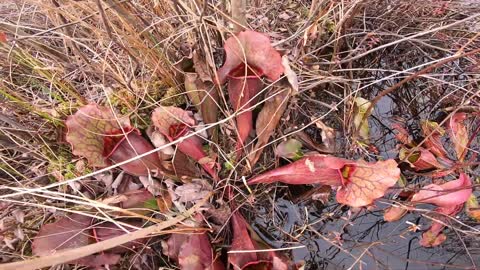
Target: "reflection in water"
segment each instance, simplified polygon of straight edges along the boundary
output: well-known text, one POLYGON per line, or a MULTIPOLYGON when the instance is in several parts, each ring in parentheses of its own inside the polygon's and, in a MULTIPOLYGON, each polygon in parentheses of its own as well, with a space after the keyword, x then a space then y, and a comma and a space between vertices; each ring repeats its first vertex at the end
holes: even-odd
MULTIPOLYGON (((277 248, 302 244, 307 248, 293 250, 292 254, 295 261, 303 260, 307 262, 307 269, 347 269, 354 265, 353 269, 471 269, 471 261, 467 254, 459 237, 451 229, 447 233, 448 241, 438 248, 422 248, 418 243, 421 232, 411 231, 412 225, 417 223, 423 229, 428 228, 430 222, 416 214, 409 214, 399 221, 391 223, 383 222, 382 204, 372 212, 365 210, 352 214, 346 209, 341 209, 334 203, 323 208, 316 208, 312 203, 306 204, 302 203, 295 205, 292 202, 282 199, 276 201, 274 219, 268 213, 269 209, 261 209, 261 214, 257 216, 255 229, 268 243, 277 248)), ((462 237, 476 263, 480 263, 480 243, 466 237, 462 237)))
MULTIPOLYGON (((291 250, 295 261, 306 260, 306 269, 354 269, 472 269, 472 261, 480 266, 480 243, 465 234, 458 234, 450 228, 445 231, 448 239, 442 246, 434 248, 425 248, 418 245, 422 230, 426 230, 430 225, 431 221, 423 217, 418 213, 409 213, 398 222, 388 223, 383 221, 383 208, 387 207, 388 199, 377 202, 376 207, 371 211, 363 209, 353 214, 347 206, 343 208, 332 200, 326 205, 308 199, 299 203, 292 203, 293 198, 298 199, 293 193, 304 193, 305 187, 291 186, 287 188, 278 188, 279 194, 285 193, 275 201, 273 212, 270 204, 258 204, 255 210, 259 213, 256 218, 254 228, 265 241, 275 248, 303 245, 307 248, 291 250), (415 231, 415 224, 420 228, 415 231), (470 253, 470 257, 466 251, 466 247, 470 253)), ((401 118, 418 141, 419 138, 419 121, 427 118, 439 121, 434 112, 441 105, 439 93, 426 95, 413 94, 409 89, 403 89, 400 96, 385 97, 378 103, 370 120, 372 142, 378 149, 382 158, 397 158, 396 141, 390 125, 401 118)), ((408 181, 430 181, 417 176, 408 175, 408 181)), ((468 219, 461 215, 459 220, 466 220, 468 225, 468 219)), ((372 92, 372 97, 378 94, 372 92)))

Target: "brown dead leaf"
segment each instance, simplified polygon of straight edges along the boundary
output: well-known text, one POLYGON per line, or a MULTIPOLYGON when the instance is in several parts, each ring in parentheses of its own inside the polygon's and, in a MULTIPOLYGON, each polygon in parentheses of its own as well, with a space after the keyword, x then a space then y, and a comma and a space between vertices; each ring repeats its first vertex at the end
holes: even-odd
POLYGON ((387 222, 392 222, 400 220, 408 211, 406 208, 398 206, 399 205, 392 205, 384 210, 384 220, 387 222))
POLYGON ((148 130, 147 129, 147 134, 150 139, 150 140, 155 147, 158 148, 162 147, 162 148, 159 152, 159 154, 162 160, 169 159, 172 157, 175 152, 174 148, 171 146, 164 146, 169 143, 168 139, 161 133, 150 126, 148 130))
POLYGON ((318 31, 319 28, 317 23, 314 23, 307 27, 307 28, 304 33, 303 38, 303 46, 306 46, 309 41, 316 39, 318 31))
MULTIPOLYGON (((193 51, 193 65, 196 73, 185 73, 185 90, 190 100, 197 109, 198 112, 202 115, 203 121, 207 124, 215 123, 217 121, 218 109, 219 95, 214 85, 209 67, 197 51, 193 51)), ((216 133, 214 128, 207 130, 208 134, 213 137, 212 140, 216 141, 216 133)))
POLYGON ((282 13, 277 16, 277 17, 282 20, 286 20, 285 21, 290 19, 291 17, 290 15, 285 12, 282 13))
POLYGON ((304 146, 309 149, 312 150, 325 154, 333 154, 334 152, 327 148, 324 144, 320 144, 316 142, 306 133, 305 132, 300 130, 300 131, 295 132, 295 137, 300 141, 301 141, 304 146))
POLYGON ((7 209, 10 204, 9 202, 1 202, 0 200, 0 211, 2 211, 6 209, 7 209))
POLYGON ((223 228, 224 224, 226 224, 231 216, 231 209, 225 204, 224 204, 217 208, 210 207, 205 209, 205 216, 209 221, 210 225, 216 229, 220 230, 223 228))
POLYGON ((146 190, 147 190, 152 194, 155 196, 160 196, 162 193, 163 188, 159 181, 156 180, 151 177, 144 176, 140 176, 139 179, 142 184, 146 190))
POLYGON ((168 213, 172 207, 173 204, 172 199, 168 190, 162 190, 162 196, 157 197, 156 202, 157 200, 157 205, 160 213, 168 213))
POLYGON ((205 180, 199 179, 193 179, 191 183, 187 183, 180 186, 175 189, 175 193, 178 197, 178 201, 182 203, 190 202, 195 203, 205 198, 212 191, 212 187, 205 180))
POLYGON ((276 147, 274 152, 277 157, 281 157, 296 160, 300 159, 303 155, 302 151, 301 150, 302 146, 301 142, 295 139, 289 139, 287 140, 282 142, 276 147))
POLYGON ((209 71, 209 69, 207 63, 203 60, 201 56, 196 49, 193 53, 193 63, 195 71, 198 75, 200 80, 203 82, 213 82, 212 77, 212 76, 209 71))
POLYGON ((118 196, 123 196, 122 200, 118 202, 120 207, 125 209, 132 208, 141 208, 145 207, 146 202, 155 198, 150 192, 145 189, 139 189, 141 190, 130 191, 118 196))
POLYGON ((369 143, 370 130, 369 127, 368 118, 371 114, 368 109, 372 103, 370 101, 359 96, 354 99, 354 108, 353 123, 356 133, 365 143, 369 143))
MULTIPOLYGON (((197 111, 201 113, 203 119, 206 124, 210 124, 217 121, 218 108, 219 96, 217 91, 213 83, 209 81, 203 81, 202 75, 197 73, 185 73, 185 89, 188 96, 190 100, 197 109, 197 111)), ((210 135, 212 132, 210 128, 208 131, 210 135)))
POLYGON ((9 237, 4 236, 3 241, 7 247, 11 249, 11 250, 15 250, 14 244, 19 241, 17 240, 19 239, 13 239, 9 237))
POLYGON ((200 172, 196 166, 194 161, 193 160, 188 158, 188 156, 184 154, 179 151, 176 151, 171 163, 167 166, 171 171, 173 171, 176 176, 183 178, 191 178, 200 175, 200 172))
POLYGON ((330 186, 324 185, 325 186, 320 186, 320 187, 315 189, 315 192, 311 195, 312 200, 319 201, 323 204, 327 204, 329 200, 331 193, 332 190, 330 186))
POLYGON ((14 234, 18 239, 23 241, 25 239, 25 235, 22 228, 20 226, 16 226, 18 227, 14 230, 14 234))
POLYGON ((78 160, 75 164, 75 169, 78 173, 83 174, 85 171, 86 167, 85 160, 82 159, 78 160))
POLYGON ((24 221, 25 213, 20 209, 15 209, 12 213, 12 214, 15 218, 15 220, 19 223, 24 223, 24 221))
POLYGON ((450 119, 448 123, 448 129, 450 137, 454 144, 454 147, 458 160, 461 161, 465 158, 466 152, 468 146, 469 138, 468 130, 464 122, 467 117, 467 113, 455 113, 450 119))
POLYGON ((111 187, 111 186, 113 183, 113 177, 112 173, 108 172, 104 172, 106 173, 96 174, 94 177, 95 179, 104 183, 107 188, 111 187))
POLYGON ((298 79, 296 73, 291 69, 289 61, 287 56, 285 55, 283 56, 282 57, 282 65, 284 68, 284 73, 293 90, 293 94, 294 96, 297 92, 298 94, 299 88, 298 79))
POLYGON ((320 129, 321 130, 322 144, 327 148, 325 149, 329 152, 334 153, 336 148, 336 141, 335 143, 336 134, 334 129, 328 126, 320 120, 316 120, 315 123, 316 127, 320 129))
POLYGON ((321 35, 322 30, 319 26, 319 21, 323 18, 323 14, 328 11, 327 10, 326 8, 324 12, 318 13, 317 15, 315 11, 318 9, 319 1, 317 0, 313 0, 311 3, 308 16, 311 17, 316 16, 316 18, 306 29, 303 36, 303 46, 305 46, 308 44, 306 43, 311 44, 311 41, 315 40, 317 37, 321 35))
POLYGON ((252 167, 258 160, 260 156, 263 151, 263 147, 268 143, 269 139, 273 133, 279 122, 287 106, 290 97, 292 92, 290 88, 278 88, 271 97, 266 100, 264 105, 258 116, 256 124, 257 143, 250 154, 249 152, 248 159, 252 167))

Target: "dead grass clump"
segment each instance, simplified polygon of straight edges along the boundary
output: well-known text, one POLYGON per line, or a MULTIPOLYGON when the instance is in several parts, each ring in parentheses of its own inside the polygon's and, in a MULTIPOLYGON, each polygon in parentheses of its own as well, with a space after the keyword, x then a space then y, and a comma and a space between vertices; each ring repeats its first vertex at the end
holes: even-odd
MULTIPOLYGON (((416 227, 430 218, 428 209, 415 209, 398 226, 383 223, 383 208, 400 201, 401 192, 394 191, 374 209, 351 209, 328 200, 331 191, 311 186, 296 188, 286 185, 246 187, 241 177, 263 172, 289 162, 275 157, 274 148, 286 138, 311 138, 310 150, 320 147, 325 137, 315 123, 319 120, 336 130, 334 155, 352 159, 378 160, 398 157, 392 123, 405 123, 415 139, 423 145, 419 122, 426 119, 441 123, 455 112, 478 113, 480 106, 479 80, 480 38, 480 5, 475 1, 354 0, 340 1, 321 0, 291 1, 250 0, 247 9, 247 28, 268 34, 279 51, 286 55, 299 80, 299 91, 291 98, 278 126, 255 167, 246 158, 234 163, 235 131, 233 117, 226 93, 212 81, 210 87, 220 95, 217 107, 219 119, 208 150, 216 154, 222 167, 221 180, 213 190, 219 194, 210 203, 222 209, 221 196, 232 190, 239 205, 248 215, 254 231, 274 249, 301 245, 317 247, 291 253, 295 260, 305 259, 308 267, 371 268, 374 264, 381 269, 433 264, 441 268, 478 266, 478 224, 464 216, 449 218, 449 245, 456 248, 439 252, 424 249, 413 243, 416 227), (354 100, 357 96, 373 101, 369 142, 362 141, 353 122, 354 100)), ((137 127, 145 131, 150 124, 150 113, 159 105, 171 105, 196 110, 185 91, 184 74, 195 69, 198 75, 213 78, 226 57, 222 46, 232 32, 231 6, 229 1, 198 1, 30 0, 14 1, 7 0, 0 3, 0 34, 6 33, 7 42, 0 42, 0 262, 5 263, 32 258, 31 243, 41 226, 53 220, 54 213, 62 211, 94 215, 108 221, 119 216, 118 209, 112 209, 99 202, 126 186, 112 187, 116 180, 140 187, 142 183, 136 178, 120 174, 116 167, 100 176, 80 158, 73 156, 64 139, 64 120, 82 105, 90 103, 102 104, 130 117, 137 127), (202 66, 195 66, 195 57, 201 60, 202 66)), ((146 250, 129 252, 121 268, 157 269, 170 263, 163 257, 158 239, 153 237, 146 250)), ((138 214, 146 223, 172 219, 174 212, 154 211, 138 214)), ((407 171, 404 179, 413 187, 431 180, 424 175, 407 171)), ((215 241, 229 239, 222 219, 217 216, 215 241)), ((479 138, 473 138, 471 159, 478 153, 479 138)), ((478 164, 473 164, 466 170, 472 175, 479 175, 478 164)), ((470 123, 469 132, 477 132, 478 117, 470 123)), ((262 90, 261 102, 271 90, 270 86, 262 90)), ((255 143, 255 137, 245 148, 250 149, 255 143)), ((260 113, 256 107, 254 118, 260 113)))

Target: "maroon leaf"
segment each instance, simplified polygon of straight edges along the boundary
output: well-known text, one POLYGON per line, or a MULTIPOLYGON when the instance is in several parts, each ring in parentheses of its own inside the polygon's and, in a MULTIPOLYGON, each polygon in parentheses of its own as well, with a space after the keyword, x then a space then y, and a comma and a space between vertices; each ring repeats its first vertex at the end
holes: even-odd
POLYGON ((32 253, 38 256, 42 256, 51 254, 57 250, 75 248, 87 245, 92 242, 93 242, 91 228, 90 228, 93 218, 77 214, 74 214, 70 216, 61 218, 56 222, 47 224, 42 227, 34 240, 32 246, 32 253))
MULTIPOLYGON (((94 231, 95 242, 99 242, 103 241, 125 234, 126 232, 115 224, 110 222, 106 222, 97 224, 92 228, 94 231)), ((108 250, 108 252, 121 254, 142 246, 146 239, 140 239, 133 241, 128 242, 120 246, 118 246, 108 250)), ((142 222, 129 220, 127 223, 132 226, 141 228, 143 224, 142 222)), ((125 227, 123 228, 131 232, 135 230, 129 227, 125 227)))
MULTIPOLYGON (((55 253, 60 250, 79 248, 95 242, 106 240, 126 233, 114 224, 109 222, 98 224, 93 224, 94 220, 93 218, 77 214, 72 215, 61 218, 55 222, 49 224, 43 225, 32 244, 32 254, 39 256, 44 256, 55 253)), ((88 256, 69 262, 71 264, 78 264, 93 267, 109 264, 116 264, 121 257, 114 253, 122 253, 142 244, 142 240, 137 240, 125 244, 102 253, 88 256)), ((127 222, 131 225, 140 227, 143 223, 132 221, 127 222)))
POLYGON ((252 112, 250 107, 257 102, 258 98, 257 94, 262 87, 262 82, 260 78, 263 74, 260 73, 260 71, 249 68, 245 69, 245 64, 236 69, 231 72, 228 76, 229 81, 228 84, 228 90, 230 102, 235 112, 237 112, 236 120, 238 136, 236 148, 237 152, 237 157, 239 156, 246 140, 249 134, 253 129, 253 125, 252 112), (241 113, 237 113, 240 111, 245 111, 241 113))
MULTIPOLYGON (((92 166, 103 167, 110 165, 113 163, 119 163, 130 159, 154 149, 152 145, 145 139, 141 136, 139 131, 130 127, 130 122, 128 117, 120 117, 117 121, 112 111, 108 108, 94 104, 91 104, 81 107, 74 115, 67 117, 66 124, 68 131, 65 139, 71 144, 74 154, 85 157, 90 162, 92 166)), ((156 153, 153 153, 120 166, 124 170, 130 174, 138 176, 147 176, 151 170, 162 171, 161 161, 156 153)))
POLYGON ((371 204, 377 199, 383 196, 389 188, 396 184, 397 181, 400 177, 400 170, 395 160, 389 159, 390 160, 380 161, 373 163, 367 163, 359 160, 355 165, 347 165, 343 170, 343 175, 349 175, 345 177, 344 182, 337 192, 336 198, 338 202, 354 207, 359 207, 371 204))
MULTIPOLYGON (((159 131, 171 141, 174 141, 190 134, 196 124, 194 119, 190 116, 188 112, 176 107, 167 107, 161 106, 152 113, 152 120, 154 125, 157 129, 159 131)), ((178 150, 200 163, 205 170, 213 177, 216 179, 218 178, 215 168, 215 162, 204 162, 204 160, 209 158, 203 150, 202 140, 198 135, 193 135, 177 144, 178 150)))
MULTIPOLYGON (((439 245, 443 243, 447 238, 442 232, 445 226, 441 222, 433 221, 431 226, 426 232, 422 234, 422 238, 419 242, 421 246, 426 247, 434 247, 439 245)), ((435 219, 443 222, 443 223, 447 222, 447 218, 444 216, 453 216, 457 214, 461 210, 463 205, 461 204, 456 206, 450 207, 438 207, 433 211, 439 214, 435 215, 435 219)))
MULTIPOLYGON (((105 137, 104 142, 104 157, 115 164, 116 163, 120 163, 148 152, 154 150, 153 145, 140 135, 140 131, 133 129, 127 129, 124 131, 128 131, 128 134, 118 137, 114 135, 111 137, 105 137)), ((157 153, 153 153, 135 160, 120 166, 123 170, 132 175, 139 176, 148 176, 151 171, 159 172, 164 171, 161 161, 157 153)))
POLYGON ((117 264, 120 260, 121 256, 117 254, 107 253, 99 253, 101 254, 92 255, 78 259, 72 262, 69 263, 73 264, 77 264, 89 267, 100 267, 104 265, 113 265, 117 264))
POLYGON ((248 30, 238 33, 236 36, 228 38, 224 45, 226 56, 226 60, 223 66, 217 72, 221 84, 225 83, 229 74, 240 65, 245 65, 245 63, 252 68, 259 71, 271 80, 277 80, 284 71, 280 54, 273 48, 268 37, 263 34, 248 30))
POLYGON ((240 253, 230 252, 228 256, 228 262, 232 265, 235 270, 245 269, 278 270, 288 270, 290 265, 272 251, 266 252, 253 252, 253 250, 257 250, 260 249, 259 244, 252 239, 249 234, 246 221, 239 212, 235 212, 232 216, 231 221, 233 233, 233 239, 230 251, 252 251, 252 252, 243 252, 240 253))
POLYGON ((418 192, 412 197, 412 202, 421 203, 428 203, 436 205, 442 207, 454 207, 458 205, 462 204, 466 202, 470 196, 472 192, 472 187, 471 182, 469 178, 465 173, 461 173, 459 179, 447 182, 441 185, 433 184, 428 185, 418 192))
POLYGON ((202 232, 198 233, 192 233, 188 235, 184 234, 172 234, 163 247, 163 253, 172 259, 178 262, 178 264, 182 270, 223 270, 224 267, 217 257, 213 250, 206 232, 202 232))
POLYGON ((322 155, 316 155, 312 156, 308 156, 290 164, 264 173, 253 178, 248 181, 249 184, 280 182, 291 184, 321 184, 335 186, 341 186, 343 181, 342 172, 343 167, 347 164, 355 164, 355 162, 344 159, 322 155))
POLYGON ((110 109, 96 104, 90 104, 82 107, 73 115, 69 116, 66 121, 67 132, 66 139, 71 145, 73 150, 73 154, 87 158, 92 166, 101 167, 109 166, 107 159, 106 161, 103 155, 104 151, 104 138, 121 130, 131 126, 128 117, 121 117, 117 120, 110 109))
POLYGON ((257 94, 262 87, 261 76, 265 76, 272 80, 278 80, 284 71, 280 54, 271 46, 269 38, 261 33, 247 30, 239 33, 226 41, 224 46, 226 55, 226 60, 224 64, 217 72, 220 84, 225 83, 228 79, 228 89, 230 102, 235 112, 244 111, 236 116, 236 120, 238 136, 236 147, 237 153, 237 159, 240 155, 245 142, 249 134, 253 129, 252 113, 250 108, 258 99, 257 94))
POLYGON ((192 234, 186 242, 181 246, 178 257, 179 265, 182 270, 203 270, 207 269, 212 270, 221 270, 225 268, 218 259, 217 261, 216 255, 213 251, 210 242, 206 233, 199 234, 192 234))
MULTIPOLYGON (((233 233, 233 240, 231 246, 230 251, 241 251, 256 250, 257 247, 250 237, 247 229, 246 222, 242 216, 237 212, 232 214, 231 222, 233 233)), ((246 253, 229 253, 228 260, 229 264, 233 265, 234 269, 243 269, 247 264, 258 261, 258 257, 256 252, 248 252, 246 253)))
POLYGON ((339 186, 336 197, 338 202, 354 207, 365 206, 371 204, 374 200, 383 196, 388 189, 394 185, 400 177, 400 172, 394 160, 379 161, 375 163, 368 163, 361 161, 356 162, 334 157, 318 155, 303 158, 286 166, 267 172, 249 180, 249 184, 266 183, 270 183, 279 181, 289 184, 319 184, 335 186, 339 186))
POLYGON ((178 254, 179 256, 181 246, 188 240, 189 235, 183 234, 172 234, 169 238, 165 243, 165 246, 162 242, 162 252, 167 256, 173 260, 178 260, 178 254))

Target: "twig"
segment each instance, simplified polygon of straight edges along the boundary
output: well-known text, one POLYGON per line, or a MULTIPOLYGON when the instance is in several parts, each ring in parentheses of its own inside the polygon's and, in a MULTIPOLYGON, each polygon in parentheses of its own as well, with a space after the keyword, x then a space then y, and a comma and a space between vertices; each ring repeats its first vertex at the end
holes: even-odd
POLYGON ((388 88, 379 93, 371 102, 371 103, 363 117, 362 122, 366 120, 367 116, 371 114, 373 109, 380 99, 394 91, 406 83, 412 81, 420 76, 425 74, 440 66, 463 57, 469 56, 480 52, 480 48, 479 48, 466 53, 458 53, 452 56, 445 58, 438 62, 426 67, 412 75, 405 78, 399 82, 388 88))
POLYGON ((233 32, 236 33, 246 29, 247 22, 246 21, 246 6, 247 0, 231 0, 231 9, 232 17, 234 21, 233 32))

